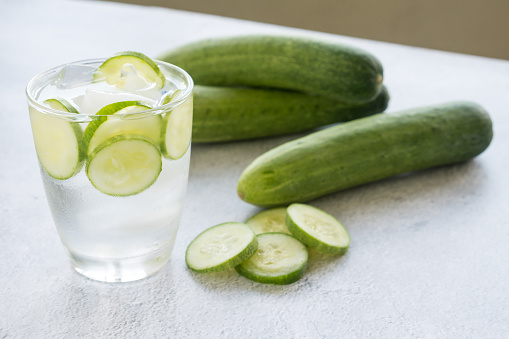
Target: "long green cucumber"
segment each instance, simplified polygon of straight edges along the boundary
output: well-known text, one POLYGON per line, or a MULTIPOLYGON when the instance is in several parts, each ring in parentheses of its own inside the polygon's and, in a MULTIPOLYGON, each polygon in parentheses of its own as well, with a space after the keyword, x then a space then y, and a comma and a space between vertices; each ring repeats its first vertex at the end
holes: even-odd
POLYGON ((239 179, 237 189, 239 197, 249 203, 261 206, 274 206, 307 201, 338 191, 396 175, 442 165, 462 162, 472 158, 484 151, 490 143, 493 135, 490 117, 484 109, 476 104, 465 102, 457 102, 406 110, 394 113, 378 114, 332 127, 286 143, 267 152, 256 159, 244 170, 239 179))
POLYGON ((297 92, 289 91, 261 89, 206 86, 197 85, 194 89, 194 116, 192 137, 194 142, 217 142, 250 139, 301 132, 329 124, 348 121, 384 111, 388 104, 389 98, 387 90, 383 88, 375 99, 369 102, 360 104, 354 104, 297 92))
POLYGON ((191 43, 162 54, 158 59, 180 66, 190 74, 197 85, 268 87, 307 92, 348 102, 364 102, 372 100, 378 93, 381 88, 383 77, 383 69, 378 59, 366 51, 332 41, 301 37, 264 35, 249 35, 223 38, 214 38, 191 43))

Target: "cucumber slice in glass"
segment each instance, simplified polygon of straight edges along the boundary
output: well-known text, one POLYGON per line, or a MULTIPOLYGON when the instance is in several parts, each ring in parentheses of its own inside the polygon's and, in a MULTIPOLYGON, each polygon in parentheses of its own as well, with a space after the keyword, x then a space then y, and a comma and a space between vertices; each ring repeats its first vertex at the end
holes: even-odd
POLYGON ((161 149, 164 157, 171 159, 179 159, 186 153, 190 145, 192 132, 193 108, 193 99, 192 96, 183 103, 176 107, 171 111, 166 114, 163 124, 161 149))
MULTIPOLYGON (((30 116, 33 133, 35 147, 41 166, 46 173, 55 179, 62 180, 68 179, 80 170, 84 157, 84 153, 82 149, 82 144, 83 130, 79 124, 62 119, 40 112, 33 108, 29 108, 30 116)), ((54 109, 70 113, 78 113, 76 109, 67 101, 63 99, 48 99, 43 103, 54 109)))
POLYGON ((165 105, 171 102, 176 98, 177 98, 181 91, 180 89, 177 89, 171 92, 168 92, 163 96, 162 101, 162 105, 165 105))
POLYGON ((236 271, 243 276, 251 280, 261 283, 283 285, 290 284, 300 279, 303 275, 307 266, 308 256, 308 252, 306 246, 289 234, 283 233, 264 233, 258 235, 258 251, 252 257, 236 267, 236 271))
POLYGON ((162 168, 162 160, 160 152, 157 146, 149 139, 141 135, 117 135, 105 141, 96 148, 89 156, 86 168, 87 175, 91 183, 100 191, 106 194, 114 196, 128 196, 140 193, 152 185, 158 177, 162 168))
POLYGON ((350 237, 347 231, 344 227, 336 218, 325 212, 317 208, 304 204, 292 204, 287 209, 287 216, 286 221, 288 228, 295 238, 310 247, 318 251, 333 254, 343 254, 348 250, 350 243, 350 237))
POLYGON ((142 135, 150 139, 154 144, 159 145, 161 139, 162 117, 159 115, 154 115, 137 119, 120 118, 120 115, 140 112, 152 108, 139 101, 122 101, 108 105, 104 107, 95 114, 102 117, 100 117, 90 123, 85 130, 84 135, 84 143, 89 156, 97 146, 113 136, 125 134, 131 134, 142 135))
POLYGON ((228 222, 211 227, 199 234, 189 245, 186 252, 186 263, 189 268, 197 272, 205 273, 222 271, 236 266, 248 259, 255 253, 258 247, 258 242, 256 236, 250 227, 242 223, 232 222, 228 222))
POLYGON ((63 98, 52 98, 45 100, 43 103, 56 110, 59 110, 65 112, 74 113, 78 114, 79 113, 77 109, 72 103, 67 100, 63 98))
POLYGON ((163 88, 165 83, 165 77, 156 63, 146 55, 138 52, 128 51, 124 52, 120 52, 109 58, 94 72, 94 81, 100 81, 104 79, 109 84, 115 85, 117 87, 122 88, 124 84, 125 80, 123 76, 123 67, 129 64, 133 66, 137 74, 144 78, 148 83, 154 83, 156 88, 163 88))
POLYGON ((287 211, 286 207, 280 207, 263 211, 256 214, 249 218, 246 222, 254 231, 257 234, 267 233, 274 232, 280 232, 284 233, 291 234, 288 229, 286 225, 286 215, 287 211))

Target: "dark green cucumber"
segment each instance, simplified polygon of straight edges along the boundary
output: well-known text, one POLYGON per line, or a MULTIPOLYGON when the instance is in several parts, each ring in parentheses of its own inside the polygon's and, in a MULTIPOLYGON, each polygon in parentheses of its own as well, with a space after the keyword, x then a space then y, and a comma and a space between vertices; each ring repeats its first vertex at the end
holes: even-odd
POLYGON ((239 179, 237 188, 239 197, 251 204, 262 206, 275 206, 308 201, 338 191, 403 173, 469 160, 484 151, 492 140, 492 123, 488 114, 483 108, 475 104, 466 102, 458 102, 412 109, 394 113, 379 114, 338 125, 286 143, 267 152, 256 159, 246 168, 239 179))
POLYGON ((194 89, 194 116, 192 137, 194 142, 217 142, 250 139, 301 132, 325 125, 352 120, 384 111, 388 104, 389 98, 387 91, 384 87, 375 99, 369 102, 360 104, 346 103, 326 98, 296 92, 277 90, 206 86, 197 85, 194 89))
POLYGON ((381 64, 375 57, 366 51, 327 40, 299 37, 264 35, 247 35, 234 37, 209 39, 188 44, 161 55, 158 59, 177 65, 186 70, 192 77, 195 83, 199 85, 268 87, 307 92, 348 102, 364 102, 372 100, 378 93, 382 85, 383 71, 381 64))

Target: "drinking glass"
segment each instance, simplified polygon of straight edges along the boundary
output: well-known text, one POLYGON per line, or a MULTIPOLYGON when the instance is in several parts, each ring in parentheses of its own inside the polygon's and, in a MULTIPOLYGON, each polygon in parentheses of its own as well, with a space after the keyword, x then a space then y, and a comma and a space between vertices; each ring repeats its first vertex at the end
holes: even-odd
POLYGON ((167 80, 165 87, 158 92, 151 91, 149 97, 142 91, 124 91, 94 80, 94 72, 106 59, 92 59, 61 65, 35 76, 27 85, 26 92, 34 141, 44 188, 55 226, 72 265, 80 274, 95 280, 110 282, 124 282, 142 279, 160 270, 169 260, 179 225, 186 194, 190 159, 193 97, 193 80, 183 69, 167 63, 155 61, 167 80), (135 109, 123 109, 114 113, 100 109, 113 102, 136 102, 135 109), (64 106, 74 103, 69 110, 64 106))

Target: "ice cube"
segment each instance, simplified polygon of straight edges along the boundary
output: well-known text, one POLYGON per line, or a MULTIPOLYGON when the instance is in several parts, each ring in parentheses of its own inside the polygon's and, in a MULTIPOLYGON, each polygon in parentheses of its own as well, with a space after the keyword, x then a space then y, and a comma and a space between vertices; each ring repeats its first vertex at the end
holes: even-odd
POLYGON ((78 107, 79 111, 83 114, 91 115, 96 114, 99 110, 105 106, 116 102, 125 101, 136 100, 141 101, 150 105, 154 105, 155 101, 148 98, 144 96, 131 93, 119 92, 110 92, 92 89, 87 89, 84 94, 76 97, 72 100, 78 107))
POLYGON ((121 88, 122 90, 130 93, 137 94, 147 97, 154 100, 158 100, 161 96, 161 92, 160 89, 156 88, 154 83, 149 82, 144 78, 137 73, 133 65, 129 64, 124 64, 121 69, 121 77, 123 81, 121 88))
POLYGON ((77 64, 75 65, 69 65, 64 67, 60 72, 55 81, 55 86, 59 89, 71 89, 88 84, 88 83, 92 82, 93 77, 93 73, 96 67, 88 65, 77 64))
POLYGON ((124 64, 121 69, 121 78, 124 79, 122 89, 126 91, 132 92, 142 90, 150 86, 150 84, 142 77, 137 73, 133 65, 129 64, 124 64))
POLYGON ((143 90, 139 90, 135 92, 134 93, 138 94, 147 98, 149 98, 154 101, 158 101, 161 97, 162 94, 160 89, 158 89, 154 87, 151 87, 143 90))

